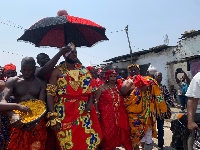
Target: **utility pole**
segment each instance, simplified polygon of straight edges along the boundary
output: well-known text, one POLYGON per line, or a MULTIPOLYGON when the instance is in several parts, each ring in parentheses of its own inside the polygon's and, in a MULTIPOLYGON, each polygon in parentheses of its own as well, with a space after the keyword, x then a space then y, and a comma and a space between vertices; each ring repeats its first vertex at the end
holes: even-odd
POLYGON ((124 30, 126 31, 128 41, 130 50, 131 60, 131 65, 133 62, 132 55, 132 51, 129 39, 128 32, 128 25, 127 25, 124 30))

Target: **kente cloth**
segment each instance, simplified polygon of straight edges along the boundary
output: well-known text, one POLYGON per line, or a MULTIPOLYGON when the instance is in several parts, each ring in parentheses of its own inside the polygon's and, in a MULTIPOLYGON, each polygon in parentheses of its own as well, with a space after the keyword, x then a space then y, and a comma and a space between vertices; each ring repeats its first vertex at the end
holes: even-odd
MULTIPOLYGON (((104 150, 113 150, 117 147, 119 147, 122 145, 124 146, 126 150, 130 150, 134 149, 132 147, 128 122, 128 117, 126 112, 126 108, 124 104, 124 100, 122 96, 118 96, 118 91, 114 88, 111 89, 114 91, 115 102, 113 98, 110 89, 107 90, 102 93, 99 100, 98 105, 99 110, 100 114, 100 124, 103 136, 103 137, 102 141, 100 145, 102 146, 104 150), (116 105, 115 101, 120 101, 118 105, 116 105)), ((117 89, 120 90, 120 88, 117 89)))
POLYGON ((10 141, 8 146, 8 150, 45 150, 45 146, 47 135, 46 127, 45 123, 45 119, 43 118, 41 118, 40 122, 39 122, 37 127, 29 131, 24 131, 20 128, 12 128, 11 136, 10 137, 10 141))
MULTIPOLYGON (((10 121, 8 117, 2 113, 0 113, 0 150, 6 150, 9 142, 10 141, 11 129, 10 121)), ((10 96, 9 101, 7 102, 11 103, 14 99, 14 96, 10 96)))
POLYGON ((148 80, 152 80, 153 79, 148 77, 144 78, 150 82, 152 87, 151 91, 147 90, 142 92, 139 91, 137 87, 133 90, 131 94, 125 100, 126 110, 128 114, 129 120, 129 126, 131 130, 132 144, 135 146, 139 144, 146 133, 150 124, 152 127, 152 135, 155 139, 157 137, 156 128, 156 113, 162 115, 164 115, 167 111, 167 107, 164 99, 160 90, 158 86, 154 81, 155 80, 151 81, 148 80))
POLYGON ((92 78, 90 73, 80 64, 76 64, 74 69, 68 70, 63 66, 60 65, 56 67, 64 74, 58 79, 57 84, 58 88, 57 95, 55 99, 55 112, 59 113, 59 117, 61 120, 61 126, 60 130, 56 131, 57 140, 59 144, 60 149, 63 150, 69 149, 76 150, 95 150, 101 142, 102 135, 97 115, 93 105, 90 113, 85 113, 85 108, 87 104, 88 98, 91 93, 92 88, 91 81, 92 78), (77 74, 73 76, 70 71, 73 70, 78 70, 78 76, 77 74), (74 80, 78 77, 78 81, 74 80))
POLYGON ((105 83, 98 78, 96 80, 97 85, 96 83, 97 88, 101 85, 105 83))

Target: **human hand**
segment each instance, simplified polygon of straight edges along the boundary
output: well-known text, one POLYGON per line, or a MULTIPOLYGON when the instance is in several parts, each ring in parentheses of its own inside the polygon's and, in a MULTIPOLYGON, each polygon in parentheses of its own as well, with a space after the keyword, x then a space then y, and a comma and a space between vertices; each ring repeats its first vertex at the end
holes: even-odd
POLYGON ((134 83, 135 78, 139 75, 134 75, 132 80, 134 83))
POLYGON ((195 130, 199 130, 197 131, 200 132, 200 128, 198 126, 195 122, 188 122, 188 126, 187 124, 189 130, 190 130, 194 138, 196 138, 195 135, 195 130))
POLYGON ((99 121, 100 121, 100 114, 98 112, 97 116, 99 121))
POLYGON ((61 54, 64 55, 67 53, 68 53, 72 50, 71 47, 67 46, 63 47, 62 47, 60 51, 61 54))
POLYGON ((54 119, 56 118, 54 117, 50 117, 52 121, 54 121, 55 125, 53 125, 53 127, 51 122, 50 128, 55 131, 60 129, 60 123, 55 120, 54 119), (53 119, 51 118, 55 118, 53 119))
POLYGON ((5 82, 2 80, 0 80, 0 94, 5 88, 5 82))
POLYGON ((18 110, 24 113, 32 113, 31 109, 29 107, 18 104, 17 105, 17 110, 18 110))
POLYGON ((87 105, 86 103, 85 111, 83 112, 87 113, 90 113, 92 109, 92 102, 88 101, 87 105))
POLYGON ((18 114, 13 114, 10 121, 11 125, 15 128, 18 128, 22 127, 22 123, 21 118, 18 114))
POLYGON ((31 125, 24 125, 22 128, 22 130, 27 131, 29 131, 35 128, 37 128, 38 124, 38 122, 34 122, 34 123, 29 124, 31 125))

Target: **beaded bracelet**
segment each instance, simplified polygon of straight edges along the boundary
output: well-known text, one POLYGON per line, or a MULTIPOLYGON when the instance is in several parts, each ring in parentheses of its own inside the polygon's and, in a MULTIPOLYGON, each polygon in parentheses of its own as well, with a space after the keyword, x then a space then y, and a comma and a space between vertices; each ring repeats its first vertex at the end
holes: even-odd
POLYGON ((61 119, 60 118, 56 118, 52 120, 49 120, 46 124, 47 127, 51 126, 55 126, 55 125, 58 123, 56 122, 61 123, 61 119))
POLYGON ((46 87, 47 95, 57 96, 56 95, 58 89, 57 85, 47 84, 47 89, 46 87))
POLYGON ((56 117, 58 117, 58 113, 54 112, 48 112, 46 116, 47 116, 47 119, 53 116, 56 117))

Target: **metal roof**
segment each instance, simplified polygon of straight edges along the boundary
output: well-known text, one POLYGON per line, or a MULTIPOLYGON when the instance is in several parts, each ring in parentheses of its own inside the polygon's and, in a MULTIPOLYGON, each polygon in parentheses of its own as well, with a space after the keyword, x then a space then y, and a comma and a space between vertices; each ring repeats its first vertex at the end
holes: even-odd
MULTIPOLYGON (((132 53, 133 60, 134 59, 136 59, 133 57, 139 57, 137 56, 143 55, 148 53, 153 52, 157 53, 165 49, 170 47, 174 47, 175 46, 162 45, 158 45, 160 46, 153 47, 148 50, 145 50, 132 53)), ((113 62, 122 61, 127 61, 127 58, 129 58, 130 60, 131 56, 130 54, 125 54, 127 55, 118 56, 104 61, 104 62, 108 62, 113 61, 113 62)))
POLYGON ((199 35, 200 35, 200 30, 191 32, 185 33, 180 35, 182 35, 181 38, 178 39, 184 39, 182 40, 189 38, 199 35))

